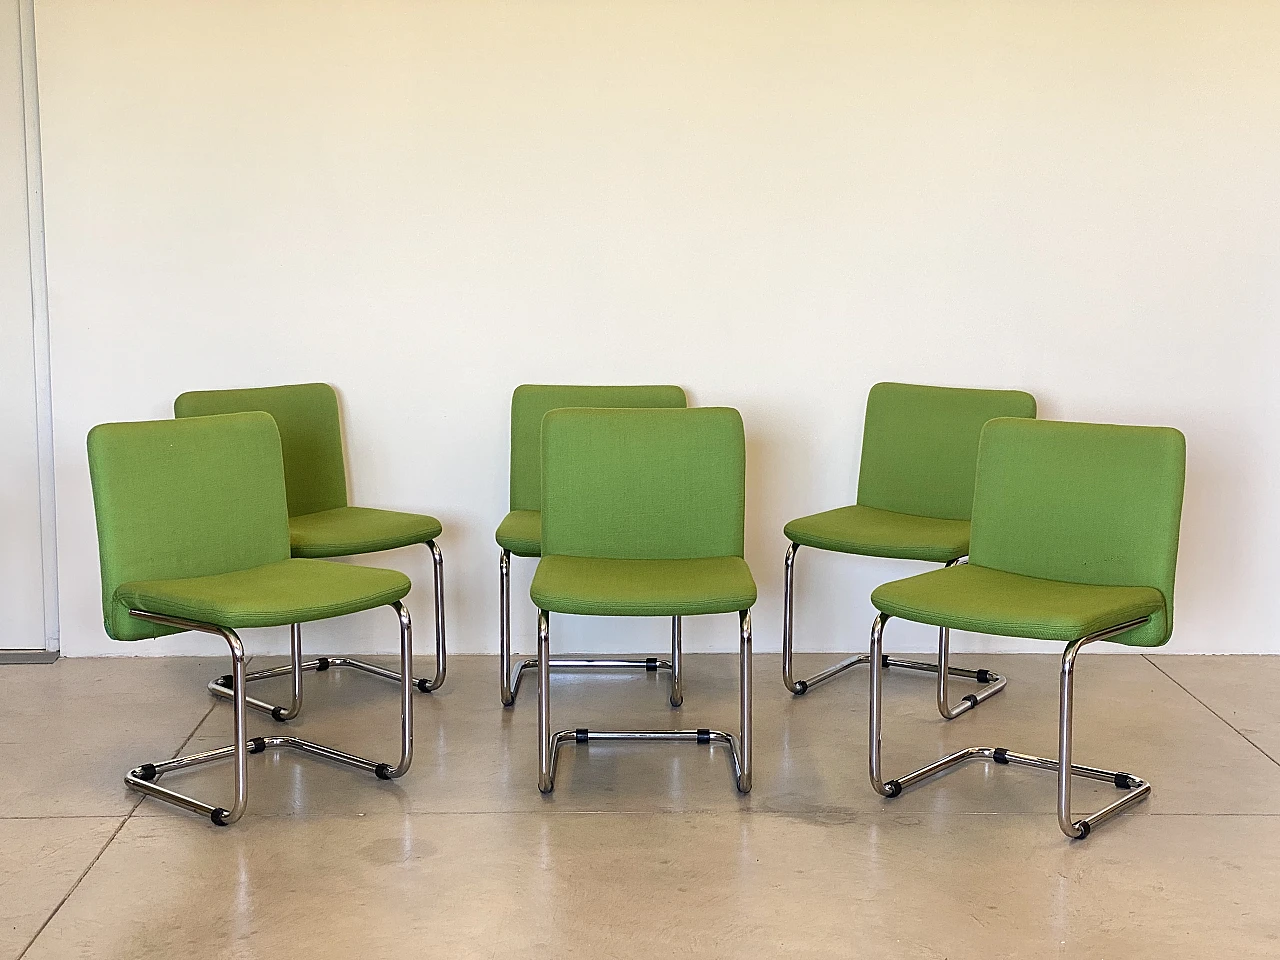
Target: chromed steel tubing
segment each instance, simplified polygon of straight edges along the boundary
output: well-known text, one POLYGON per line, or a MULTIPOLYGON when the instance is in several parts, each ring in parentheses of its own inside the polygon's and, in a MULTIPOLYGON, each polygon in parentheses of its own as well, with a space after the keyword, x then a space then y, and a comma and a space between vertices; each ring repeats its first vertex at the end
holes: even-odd
MULTIPOLYGON (((287 748, 373 773, 381 779, 395 779, 407 772, 412 762, 412 625, 408 610, 400 601, 391 605, 396 610, 401 630, 401 673, 392 675, 401 681, 402 702, 401 757, 395 767, 310 741, 290 736, 246 738, 245 656, 242 643, 233 630, 209 624, 135 610, 131 611, 132 616, 178 628, 222 636, 230 647, 233 667, 230 695, 233 705, 234 741, 231 745, 155 763, 142 764, 126 773, 125 782, 130 788, 149 796, 207 816, 217 825, 226 826, 236 822, 243 814, 247 805, 247 754, 262 752, 268 748, 287 748), (163 775, 228 758, 235 759, 234 782, 235 799, 230 809, 212 805, 160 785, 157 781, 163 775)), ((290 672, 294 679, 294 713, 301 704, 300 655, 294 655, 289 667, 279 668, 271 675, 280 677, 290 672)), ((293 625, 290 642, 296 653, 300 651, 301 633, 298 625, 293 625)))
POLYGON ((882 685, 883 666, 881 659, 884 626, 890 618, 882 612, 874 622, 871 633, 871 664, 868 773, 873 789, 884 797, 896 797, 904 790, 970 760, 991 761, 1001 765, 1014 764, 1057 772, 1057 818, 1061 832, 1070 839, 1084 839, 1092 828, 1150 795, 1150 782, 1128 773, 1072 763, 1074 667, 1078 652, 1088 644, 1113 637, 1148 623, 1148 618, 1136 619, 1099 632, 1069 644, 1063 654, 1060 681, 1059 714, 1059 756, 1055 759, 1018 753, 1003 748, 972 746, 950 754, 894 780, 884 781, 881 773, 882 685), (1073 822, 1071 815, 1072 780, 1075 776, 1110 783, 1126 791, 1125 795, 1098 811, 1073 822))
MULTIPOLYGON (((539 789, 545 795, 553 790, 560 748, 566 744, 596 741, 627 742, 687 742, 722 745, 729 747, 735 784, 740 792, 749 793, 751 786, 752 731, 751 722, 752 679, 750 611, 740 611, 741 664, 740 685, 740 732, 737 736, 723 731, 710 729, 658 730, 610 730, 568 729, 550 732, 550 667, 554 662, 549 653, 549 613, 540 609, 538 623, 538 691, 539 789)), ((679 618, 673 618, 673 662, 678 664, 679 618)))
MULTIPOLYGON (((402 672, 388 669, 366 661, 346 656, 332 656, 303 660, 300 636, 295 635, 298 625, 291 627, 291 664, 247 673, 245 679, 250 682, 286 676, 293 676, 293 701, 288 708, 247 696, 245 700, 247 706, 265 713, 282 722, 296 718, 301 711, 302 688, 302 672, 322 672, 332 668, 351 669, 394 682, 400 682, 402 672)), ((433 692, 441 687, 445 680, 447 662, 445 624, 443 556, 433 539, 426 544, 433 558, 436 638, 434 676, 430 679, 412 677, 412 685, 421 692, 433 692)), ((209 681, 207 688, 214 697, 230 700, 233 696, 225 683, 225 676, 209 681)))
MULTIPOLYGON (((881 655, 881 665, 937 675, 936 703, 940 714, 944 719, 954 719, 1003 690, 1008 679, 990 670, 952 667, 949 662, 949 629, 939 628, 939 659, 937 664, 881 655), (975 680, 984 685, 978 693, 967 695, 953 708, 950 703, 949 680, 953 677, 975 680)), ((870 663, 870 654, 855 655, 824 669, 807 679, 797 679, 794 674, 793 660, 794 648, 794 562, 801 545, 791 542, 785 556, 784 598, 782 656, 784 684, 792 694, 802 695, 814 687, 855 667, 870 663)), ((950 567, 966 561, 962 558, 946 562, 945 566, 950 567)))
POLYGON ((672 707, 681 707, 683 700, 682 661, 682 619, 678 616, 673 616, 672 621, 670 695, 670 703, 672 707))
MULTIPOLYGON (((512 671, 511 651, 510 551, 503 548, 500 554, 500 637, 499 648, 500 694, 502 705, 509 707, 514 705, 525 671, 538 671, 539 661, 537 657, 526 658, 512 671)), ((626 670, 637 669, 652 672, 656 670, 676 672, 673 637, 673 661, 662 658, 550 657, 550 669, 626 670)), ((672 699, 672 706, 679 706, 683 699, 681 683, 680 700, 672 699)))

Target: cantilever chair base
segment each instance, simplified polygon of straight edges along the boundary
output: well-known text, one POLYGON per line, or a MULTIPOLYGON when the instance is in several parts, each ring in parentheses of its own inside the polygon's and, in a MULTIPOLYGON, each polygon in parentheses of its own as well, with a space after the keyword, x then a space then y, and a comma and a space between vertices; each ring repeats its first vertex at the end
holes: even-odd
MULTIPOLYGON (((948 628, 939 628, 939 652, 937 664, 880 655, 882 668, 896 667, 908 670, 934 674, 937 678, 936 704, 940 715, 947 720, 954 719, 1004 690, 1008 679, 989 669, 974 670, 950 666, 949 632, 948 628), (976 693, 968 694, 953 706, 948 681, 953 677, 975 681, 983 687, 976 693)), ((794 694, 800 697, 814 687, 855 667, 871 663, 871 654, 859 654, 824 669, 808 679, 795 679, 793 664, 794 560, 801 545, 793 542, 788 547, 785 562, 783 640, 783 683, 794 694)), ((959 559, 946 562, 945 566, 950 567, 965 561, 959 559)))
MULTIPOLYGON (((680 617, 672 617, 672 658, 586 658, 554 657, 550 658, 550 670, 643 670, 647 672, 666 671, 671 673, 670 704, 677 708, 683 703, 682 686, 682 654, 680 617)), ((526 658, 513 669, 511 663, 510 590, 510 550, 502 549, 500 556, 500 694, 503 705, 508 708, 514 705, 525 671, 537 671, 539 663, 537 658, 526 658)))
MULTIPOLYGON (((560 748, 568 743, 613 742, 676 742, 721 745, 729 748, 735 784, 740 793, 749 793, 751 788, 751 708, 752 686, 751 657, 751 623, 749 611, 740 611, 741 668, 740 685, 740 734, 736 736, 723 731, 706 728, 679 730, 593 730, 586 728, 566 729, 552 733, 550 729, 550 669, 553 661, 549 654, 549 612, 539 610, 538 659, 532 662, 538 667, 538 717, 540 770, 539 789, 544 794, 552 793, 560 748)), ((678 665, 672 676, 672 704, 679 707, 680 687, 679 660, 680 638, 680 617, 673 617, 673 661, 678 665)))
MULTIPOLYGON (((402 673, 396 677, 401 683, 401 756, 396 765, 371 760, 303 739, 292 737, 270 737, 246 738, 245 656, 243 646, 235 631, 214 625, 135 610, 129 611, 132 616, 173 627, 221 636, 230 646, 233 670, 229 689, 220 687, 233 702, 234 741, 231 745, 155 763, 145 763, 129 771, 124 778, 126 785, 133 790, 207 817, 217 826, 228 826, 240 819, 247 806, 247 756, 271 748, 286 748, 372 773, 381 780, 392 780, 403 776, 410 768, 413 750, 412 677, 412 626, 409 611, 400 601, 392 604, 400 622, 402 673), (161 776, 226 758, 234 758, 234 800, 230 808, 210 804, 162 786, 157 781, 161 776)), ((287 671, 292 672, 295 690, 294 715, 301 706, 301 658, 296 656, 287 671)), ((291 630, 295 650, 300 648, 300 628, 295 623, 291 630)))
MULTIPOLYGON (((247 673, 244 678, 247 683, 293 675, 295 680, 291 704, 287 707, 246 696, 246 705, 282 722, 296 718, 301 710, 301 673, 306 672, 324 672, 331 668, 352 669, 398 683, 402 680, 400 673, 356 658, 341 656, 321 657, 303 661, 298 624, 291 627, 291 661, 288 665, 247 673)), ((446 673, 446 654, 443 567, 442 553, 433 539, 426 544, 433 558, 435 612, 436 618, 435 669, 433 679, 411 678, 412 686, 422 693, 433 693, 444 684, 446 673)), ((227 674, 208 682, 207 688, 214 697, 232 700, 232 674, 227 674)))
POLYGON ((881 776, 882 654, 883 630, 890 617, 882 613, 872 626, 871 643, 869 750, 869 775, 874 790, 885 798, 896 798, 907 788, 945 772, 969 760, 987 760, 1003 765, 1014 764, 1055 771, 1058 775, 1058 823, 1063 834, 1071 839, 1085 839, 1094 827, 1150 795, 1151 783, 1127 773, 1072 763, 1072 734, 1074 667, 1077 654, 1086 644, 1107 639, 1148 623, 1149 618, 1134 620, 1103 630, 1069 644, 1063 654, 1060 681, 1059 757, 1055 759, 1013 752, 1004 748, 977 746, 960 750, 901 777, 886 781, 881 776), (1071 816, 1071 787, 1073 776, 1112 783, 1127 794, 1102 809, 1077 820, 1071 816))

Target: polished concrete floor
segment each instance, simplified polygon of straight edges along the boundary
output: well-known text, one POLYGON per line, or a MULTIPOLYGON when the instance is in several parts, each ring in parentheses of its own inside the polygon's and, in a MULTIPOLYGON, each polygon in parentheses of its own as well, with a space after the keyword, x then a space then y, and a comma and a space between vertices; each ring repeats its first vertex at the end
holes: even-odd
MULTIPOLYGON (((888 802, 874 795, 865 779, 867 675, 862 669, 795 699, 781 687, 776 655, 755 660, 755 788, 747 798, 734 792, 724 751, 694 744, 568 747, 553 796, 536 791, 535 690, 526 685, 514 710, 499 707, 494 657, 453 657, 443 691, 416 697, 416 756, 409 776, 391 784, 292 754, 250 757, 250 812, 229 830, 126 791, 120 777, 132 765, 228 742, 231 710, 202 689, 226 664, 198 659, 85 660, 0 668, 0 958, 409 957, 613 958, 685 955, 705 958, 1280 957, 1280 711, 1274 707, 1280 658, 1084 655, 1077 681, 1077 761, 1132 771, 1154 782, 1153 798, 1079 842, 1068 842, 1055 826, 1053 774, 975 764, 888 802)), ((958 746, 988 743, 1049 755, 1055 753, 1056 656, 957 657, 1010 675, 1007 691, 950 724, 937 717, 928 676, 890 672, 885 707, 887 773, 899 773, 958 746)), ((736 658, 690 656, 683 709, 669 709, 664 675, 558 676, 552 685, 555 726, 736 726, 736 658)), ((398 716, 395 687, 365 675, 337 672, 309 677, 298 734, 394 762, 398 716)), ((228 798, 230 770, 223 764, 168 780, 210 800, 228 798)), ((1076 792, 1078 814, 1109 803, 1115 788, 1084 784, 1076 792)), ((255 713, 250 732, 279 732, 279 725, 255 713)))

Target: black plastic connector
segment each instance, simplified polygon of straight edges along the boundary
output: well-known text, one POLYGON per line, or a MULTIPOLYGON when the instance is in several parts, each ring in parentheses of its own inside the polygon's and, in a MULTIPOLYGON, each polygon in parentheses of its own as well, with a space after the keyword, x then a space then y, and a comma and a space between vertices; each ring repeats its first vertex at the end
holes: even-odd
POLYGON ((137 769, 136 777, 148 782, 154 780, 157 774, 156 766, 151 763, 145 763, 137 769))
POLYGON ((233 688, 234 677, 230 673, 221 677, 216 681, 218 685, 229 690, 233 688))
POLYGON ((994 678, 992 674, 987 669, 983 668, 976 671, 975 681, 981 684, 987 684, 993 682, 994 678))
POLYGON ((658 668, 658 662, 656 657, 650 657, 646 658, 645 665, 646 672, 656 672, 658 668))
POLYGON ((899 781, 895 780, 892 780, 885 783, 886 795, 887 798, 895 798, 900 795, 902 791, 902 787, 899 781))
POLYGON ((808 692, 809 686, 806 680, 800 680, 796 682, 797 689, 794 691, 796 695, 803 695, 808 692))
POLYGON ((271 712, 272 718, 278 722, 286 722, 287 718, 285 715, 286 712, 284 708, 280 706, 274 706, 271 712))
POLYGON ((423 693, 427 693, 430 692, 430 687, 428 681, 424 678, 419 678, 415 684, 418 690, 423 693))
POLYGON ((316 672, 323 672, 328 670, 331 664, 327 657, 318 657, 317 659, 315 668, 316 672))
POLYGON ((386 763, 379 763, 374 771, 376 777, 382 780, 387 781, 391 780, 391 767, 386 763))
POLYGON ((993 752, 993 758, 994 762, 1007 765, 1009 762, 1006 748, 996 748, 993 752))
POLYGON ((697 743, 702 744, 709 744, 711 741, 711 730, 706 728, 701 728, 696 731, 697 737, 697 743))
POLYGON ((891 665, 889 655, 882 655, 882 669, 889 669, 891 665))
POLYGON ((589 739, 589 728, 577 728, 575 731, 575 741, 578 743, 587 743, 589 739))
POLYGON ((1114 779, 1115 787, 1122 789, 1130 789, 1136 786, 1136 778, 1124 772, 1116 772, 1114 779))
POLYGON ((1080 835, 1072 839, 1083 840, 1087 838, 1091 831, 1090 824, 1086 821, 1079 821, 1076 825, 1081 831, 1080 835))
POLYGON ((229 816, 229 812, 223 808, 219 807, 213 810, 210 815, 210 819, 214 825, 225 827, 229 825, 225 817, 229 816))
POLYGON ((969 694, 962 697, 962 702, 966 702, 970 703, 971 707, 976 707, 978 704, 978 700, 975 694, 969 694))
POLYGON ((248 741, 248 753, 255 754, 264 752, 266 748, 265 738, 257 737, 248 741))

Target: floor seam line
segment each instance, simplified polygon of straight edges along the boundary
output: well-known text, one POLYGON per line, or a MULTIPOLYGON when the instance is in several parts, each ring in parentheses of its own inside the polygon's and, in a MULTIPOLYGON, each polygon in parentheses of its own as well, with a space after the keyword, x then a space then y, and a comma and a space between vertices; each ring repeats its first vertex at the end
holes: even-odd
POLYGON ((1280 767, 1280 760, 1272 756, 1259 745, 1238 729, 1229 721, 1197 696, 1174 677, 1167 672, 1147 654, 1141 656, 1167 678, 1185 692, 1189 696, 1207 710, 1241 738, 1252 746, 1267 759, 1280 767))
MULTIPOLYGON (((34 934, 15 959, 22 960, 56 916, 74 894, 80 885, 96 865, 136 812, 146 797, 140 794, 135 803, 123 817, 110 836, 34 934)), ((173 752, 175 759, 195 736, 199 729, 217 706, 216 701, 196 723, 190 732, 173 752)))

